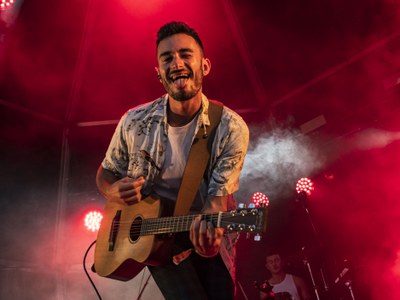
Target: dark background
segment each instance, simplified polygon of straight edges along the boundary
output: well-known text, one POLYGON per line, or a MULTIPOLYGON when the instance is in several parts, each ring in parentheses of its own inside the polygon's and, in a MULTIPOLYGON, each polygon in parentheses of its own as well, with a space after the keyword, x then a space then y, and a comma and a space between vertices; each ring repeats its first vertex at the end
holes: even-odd
MULTIPOLYGON (((1 299, 96 299, 95 295, 81 268, 84 252, 97 235, 83 230, 83 216, 91 209, 101 209, 104 203, 95 186, 95 173, 103 157, 118 119, 128 108, 158 98, 165 91, 156 78, 155 35, 161 25, 172 20, 186 21, 199 32, 205 46, 205 53, 212 63, 212 73, 205 79, 204 92, 208 97, 219 100, 236 111, 248 122, 251 132, 251 141, 241 180, 241 187, 236 196, 238 202, 250 202, 252 193, 260 191, 268 195, 270 202, 268 229, 260 243, 241 236, 238 247, 238 279, 248 299, 258 299, 252 282, 264 280, 267 275, 264 267, 265 253, 270 246, 279 247, 287 259, 288 269, 310 281, 310 275, 303 263, 304 256, 308 258, 323 299, 349 299, 349 291, 343 281, 351 279, 356 299, 398 299, 400 295, 400 204, 398 197, 400 190, 400 3, 395 0, 332 0, 320 1, 256 0, 182 1, 178 0, 114 1, 97 0, 77 1, 21 0, 15 21, 2 22, 0 29, 0 199, 1 233, 0 256, 1 299), (306 201, 310 214, 308 218, 300 202, 296 202, 295 184, 300 177, 310 177, 316 188, 306 201), (346 265, 350 270, 347 277, 335 285, 334 280, 346 265), (320 268, 324 271, 329 291, 325 293, 320 268), (317 232, 312 229, 310 218, 317 232)), ((129 290, 130 286, 94 276, 98 287, 107 300, 116 298, 117 290, 129 290)), ((239 287, 237 299, 246 299, 239 287)), ((93 260, 93 251, 88 254, 88 266, 93 260)))

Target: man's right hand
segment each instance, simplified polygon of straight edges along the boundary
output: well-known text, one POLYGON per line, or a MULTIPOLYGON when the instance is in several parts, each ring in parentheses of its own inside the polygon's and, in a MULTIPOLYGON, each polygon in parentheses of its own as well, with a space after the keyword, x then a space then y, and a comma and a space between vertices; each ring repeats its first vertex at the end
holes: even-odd
POLYGON ((129 177, 119 178, 112 172, 100 166, 96 178, 96 183, 100 191, 108 201, 111 201, 126 205, 130 205, 135 204, 141 201, 141 190, 143 185, 145 181, 143 177, 135 179, 129 177))
POLYGON ((145 181, 143 177, 140 177, 136 179, 133 179, 129 177, 125 177, 119 180, 118 180, 112 184, 107 188, 105 192, 105 196, 109 201, 113 201, 117 202, 121 204, 126 204, 130 205, 135 204, 141 201, 141 190, 143 185, 145 181))

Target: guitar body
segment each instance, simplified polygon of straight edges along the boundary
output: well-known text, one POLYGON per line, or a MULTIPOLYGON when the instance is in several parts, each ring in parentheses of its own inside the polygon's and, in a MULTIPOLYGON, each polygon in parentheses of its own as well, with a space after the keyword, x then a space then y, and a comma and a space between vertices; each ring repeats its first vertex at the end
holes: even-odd
POLYGON ((95 251, 94 264, 95 271, 101 276, 125 281, 129 280, 135 276, 142 270, 145 265, 160 265, 166 262, 171 257, 170 250, 170 245, 173 239, 162 239, 158 236, 154 235, 140 235, 140 230, 143 219, 155 218, 159 218, 161 214, 161 208, 160 201, 151 197, 147 198, 134 205, 129 206, 123 205, 113 202, 107 202, 98 234, 95 251))

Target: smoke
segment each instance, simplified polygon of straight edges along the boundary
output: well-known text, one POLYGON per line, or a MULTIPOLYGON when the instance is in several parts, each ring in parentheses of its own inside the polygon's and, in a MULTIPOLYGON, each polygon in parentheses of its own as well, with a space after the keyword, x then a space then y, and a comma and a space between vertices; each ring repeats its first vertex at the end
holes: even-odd
POLYGON ((400 140, 400 132, 396 131, 392 131, 374 128, 366 128, 350 134, 337 138, 329 140, 329 137, 325 137, 314 144, 319 144, 319 148, 324 154, 326 165, 330 165, 341 159, 343 157, 352 153, 359 151, 365 152, 375 150, 383 149, 396 141, 400 140))
POLYGON ((400 132, 391 132, 383 130, 372 128, 368 128, 357 133, 348 141, 350 149, 351 148, 362 150, 367 150, 386 147, 386 146, 395 141, 400 139, 400 132))
POLYGON ((400 280, 400 250, 398 250, 396 259, 394 265, 392 269, 392 271, 396 278, 400 280))
POLYGON ((294 129, 288 129, 278 128, 268 132, 262 132, 263 128, 252 127, 250 131, 252 135, 240 179, 240 193, 241 200, 250 199, 252 193, 260 191, 264 193, 273 201, 278 198, 285 197, 294 191, 297 180, 303 177, 312 176, 324 166, 326 162, 326 158, 315 143, 311 138, 294 129), (259 190, 254 190, 255 186, 259 190))
POLYGON ((364 262, 364 267, 362 267, 362 274, 360 279, 365 285, 370 293, 370 299, 399 299, 400 295, 400 276, 399 272, 400 264, 400 248, 397 252, 396 257, 387 256, 369 256, 364 262), (370 283, 374 281, 374 285, 370 283))

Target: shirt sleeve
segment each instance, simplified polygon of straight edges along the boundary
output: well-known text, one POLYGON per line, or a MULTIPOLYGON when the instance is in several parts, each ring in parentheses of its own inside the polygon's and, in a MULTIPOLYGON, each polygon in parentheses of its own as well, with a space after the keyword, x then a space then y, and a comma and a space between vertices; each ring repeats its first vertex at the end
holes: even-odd
POLYGON ((219 196, 224 196, 232 194, 238 190, 240 173, 242 169, 249 142, 249 131, 247 126, 243 119, 231 110, 224 118, 222 118, 214 141, 215 161, 213 164, 208 191, 208 195, 219 196))
POLYGON ((102 163, 102 167, 115 173, 117 176, 124 177, 127 175, 127 172, 129 160, 129 154, 125 136, 124 124, 127 116, 126 113, 121 119, 118 124, 116 128, 110 143, 104 159, 102 163))

